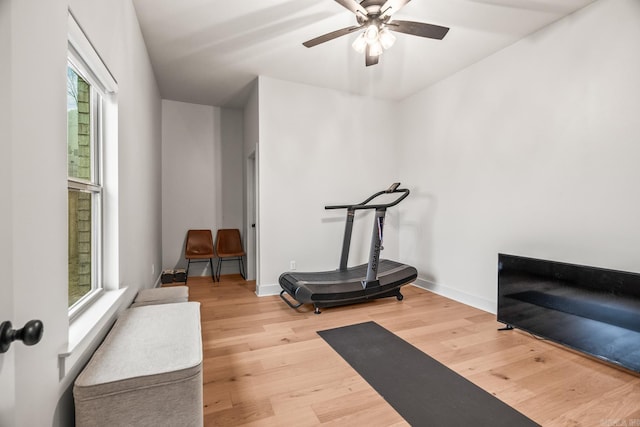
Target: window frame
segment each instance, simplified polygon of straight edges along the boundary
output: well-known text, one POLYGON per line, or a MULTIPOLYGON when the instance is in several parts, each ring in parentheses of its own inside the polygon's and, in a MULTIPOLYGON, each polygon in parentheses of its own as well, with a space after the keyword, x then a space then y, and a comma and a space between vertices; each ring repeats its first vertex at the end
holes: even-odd
MULTIPOLYGON (((117 108, 116 96, 117 84, 90 42, 71 14, 69 20, 69 33, 67 57, 67 66, 90 85, 90 145, 91 179, 87 180, 70 176, 67 168, 67 193, 74 191, 91 194, 91 290, 68 307, 69 318, 71 322, 96 301, 107 287, 105 283, 105 254, 110 251, 105 245, 106 227, 114 223, 107 218, 109 210, 106 205, 105 170, 109 167, 104 162, 109 156, 105 154, 105 144, 114 142, 107 137, 108 127, 114 128, 109 131, 117 134, 117 118, 112 111, 117 108)), ((114 242, 117 246, 117 237, 114 242)), ((68 139, 66 148, 68 152, 68 139)))

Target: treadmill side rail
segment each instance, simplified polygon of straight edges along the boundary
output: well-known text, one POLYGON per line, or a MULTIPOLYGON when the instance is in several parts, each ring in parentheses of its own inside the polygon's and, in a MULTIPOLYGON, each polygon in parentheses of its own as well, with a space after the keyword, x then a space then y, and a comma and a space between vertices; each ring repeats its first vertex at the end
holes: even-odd
POLYGON ((293 309, 296 309, 302 306, 303 304, 304 303, 300 302, 296 305, 292 304, 288 299, 284 297, 284 294, 287 292, 283 289, 280 293, 280 297, 287 305, 293 309))

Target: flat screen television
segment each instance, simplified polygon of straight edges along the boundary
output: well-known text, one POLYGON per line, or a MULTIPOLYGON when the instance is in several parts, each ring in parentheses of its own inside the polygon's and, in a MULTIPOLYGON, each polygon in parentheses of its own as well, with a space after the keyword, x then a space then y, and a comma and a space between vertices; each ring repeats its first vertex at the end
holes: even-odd
POLYGON ((640 372, 640 274, 594 267, 502 254, 498 254, 498 291, 497 320, 509 326, 520 329, 633 371, 640 372))

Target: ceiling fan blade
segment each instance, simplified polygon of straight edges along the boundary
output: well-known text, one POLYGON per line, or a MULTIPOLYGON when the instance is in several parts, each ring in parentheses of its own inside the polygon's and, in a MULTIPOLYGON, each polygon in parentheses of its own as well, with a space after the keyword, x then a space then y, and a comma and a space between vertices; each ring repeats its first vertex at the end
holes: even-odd
POLYGON ((380 10, 385 16, 389 16, 396 12, 407 4, 407 3, 412 0, 387 0, 381 8, 380 10), (388 12, 385 12, 390 8, 392 9, 388 12))
POLYGON ((365 63, 366 67, 378 64, 379 60, 379 56, 370 55, 370 48, 368 45, 366 49, 365 59, 365 63))
POLYGON ((334 31, 304 42, 303 45, 308 48, 312 47, 339 37, 345 35, 349 34, 363 27, 361 26, 353 26, 334 31))
POLYGON ((355 0, 334 0, 338 3, 352 12, 357 15, 359 11, 365 18, 367 15, 367 10, 363 7, 355 0))
POLYGON ((417 36, 441 40, 443 39, 449 30, 449 28, 431 24, 410 21, 394 20, 386 24, 386 25, 390 30, 417 36))

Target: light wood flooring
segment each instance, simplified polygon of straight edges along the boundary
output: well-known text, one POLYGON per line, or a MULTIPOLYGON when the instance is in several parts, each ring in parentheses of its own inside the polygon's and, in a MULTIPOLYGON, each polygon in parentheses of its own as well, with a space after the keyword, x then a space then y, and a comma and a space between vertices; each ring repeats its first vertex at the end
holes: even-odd
POLYGON ((206 426, 298 426, 325 425, 354 426, 403 426, 408 424, 336 353, 315 332, 320 330, 373 320, 526 415, 543 426, 640 426, 640 376, 615 368, 517 330, 501 332, 493 315, 412 286, 403 287, 404 300, 400 302, 393 298, 344 307, 323 309, 322 315, 315 315, 310 307, 294 311, 283 303, 278 296, 260 297, 255 296, 255 282, 244 282, 239 275, 222 276, 222 282, 213 284, 210 277, 189 277, 190 300, 201 302, 204 367, 204 414, 206 426))

